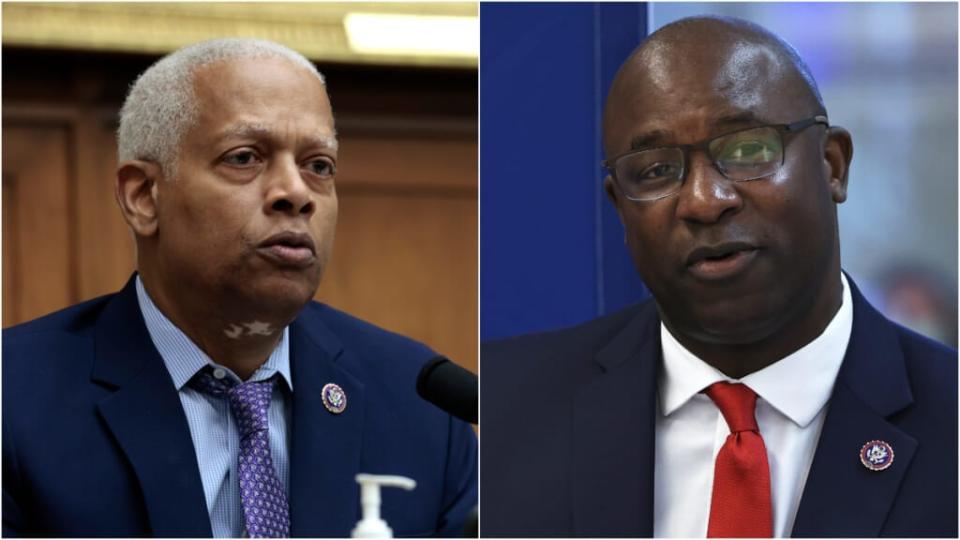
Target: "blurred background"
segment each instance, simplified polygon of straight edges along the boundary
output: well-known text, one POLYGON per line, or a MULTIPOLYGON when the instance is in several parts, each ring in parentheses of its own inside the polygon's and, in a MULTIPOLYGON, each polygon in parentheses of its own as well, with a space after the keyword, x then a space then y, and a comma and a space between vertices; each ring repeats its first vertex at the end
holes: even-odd
POLYGON ((477 366, 477 77, 479 28, 476 3, 9 3, 2 6, 3 327, 9 326, 121 288, 135 268, 133 239, 113 198, 118 112, 127 88, 141 72, 163 55, 189 43, 224 36, 260 37, 283 43, 315 61, 327 80, 340 140, 337 186, 340 216, 332 260, 316 298, 386 328, 418 339, 476 372, 477 366))
POLYGON ((855 142, 848 201, 839 207, 842 263, 870 301, 889 317, 944 343, 957 346, 957 5, 953 3, 752 3, 652 3, 622 4, 482 4, 481 9, 482 57, 481 98, 482 122, 481 339, 490 339, 575 324, 624 307, 647 295, 623 247, 623 229, 601 190, 600 114, 612 76, 631 50, 650 32, 676 19, 697 14, 733 15, 757 22, 788 40, 809 65, 824 97, 831 123, 849 129, 855 142))

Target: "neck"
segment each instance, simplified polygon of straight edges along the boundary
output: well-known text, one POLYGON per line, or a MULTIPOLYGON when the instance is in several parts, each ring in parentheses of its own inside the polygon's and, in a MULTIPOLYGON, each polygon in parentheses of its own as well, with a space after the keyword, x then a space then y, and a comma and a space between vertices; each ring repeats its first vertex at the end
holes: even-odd
POLYGON ((279 342, 286 324, 234 310, 229 314, 217 309, 224 304, 211 299, 198 292, 165 287, 163 282, 148 272, 140 272, 141 280, 152 301, 165 316, 215 362, 228 368, 243 380, 247 380, 269 357, 279 342), (181 291, 180 295, 169 294, 171 290, 181 291))
POLYGON ((739 379, 767 367, 800 349, 822 334, 842 305, 843 292, 838 270, 835 277, 826 280, 822 294, 816 295, 816 301, 802 310, 800 316, 789 319, 767 333, 763 338, 747 342, 737 343, 712 343, 694 339, 675 329, 666 318, 662 319, 673 336, 686 348, 700 359, 731 378, 739 379))

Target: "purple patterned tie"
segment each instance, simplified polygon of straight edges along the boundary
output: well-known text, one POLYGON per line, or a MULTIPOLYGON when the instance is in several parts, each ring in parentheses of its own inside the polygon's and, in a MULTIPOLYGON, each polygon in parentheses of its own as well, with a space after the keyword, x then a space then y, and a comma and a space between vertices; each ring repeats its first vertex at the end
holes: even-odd
POLYGON ((218 396, 228 396, 231 410, 240 430, 239 477, 242 510, 247 533, 250 538, 278 538, 289 537, 290 522, 289 517, 289 508, 284 489, 277 476, 270 451, 268 432, 269 427, 267 414, 270 404, 276 376, 266 381, 244 383, 237 385, 229 379, 215 379, 208 368, 199 372, 191 381, 191 386, 199 391, 218 396))

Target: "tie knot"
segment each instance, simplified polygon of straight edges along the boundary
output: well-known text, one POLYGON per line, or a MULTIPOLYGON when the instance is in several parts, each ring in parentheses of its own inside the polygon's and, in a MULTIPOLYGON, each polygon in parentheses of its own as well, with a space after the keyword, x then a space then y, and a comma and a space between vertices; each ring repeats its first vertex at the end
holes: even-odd
POLYGON ((231 379, 214 377, 209 368, 199 371, 190 382, 190 386, 198 391, 219 397, 228 396, 231 410, 237 422, 242 439, 257 431, 264 431, 268 429, 268 412, 276 379, 276 375, 265 381, 249 382, 237 384, 231 379))
POLYGON ((734 384, 726 382, 718 382, 711 385, 704 391, 717 406, 726 420, 731 433, 736 433, 744 431, 759 431, 755 416, 755 408, 757 396, 750 388, 742 384, 734 384))

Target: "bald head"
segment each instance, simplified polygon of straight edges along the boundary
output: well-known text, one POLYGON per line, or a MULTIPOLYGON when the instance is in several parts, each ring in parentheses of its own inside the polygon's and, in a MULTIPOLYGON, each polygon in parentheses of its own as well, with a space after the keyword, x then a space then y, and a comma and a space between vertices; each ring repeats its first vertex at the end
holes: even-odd
POLYGON ((605 133, 613 120, 627 109, 669 116, 691 107, 708 105, 697 96, 719 96, 725 99, 730 108, 746 111, 756 110, 760 104, 776 98, 783 102, 782 118, 768 120, 785 123, 799 117, 826 114, 822 99, 810 71, 794 49, 780 37, 753 23, 738 18, 698 16, 682 19, 663 27, 652 34, 634 50, 618 71, 610 90, 604 112, 605 133))

